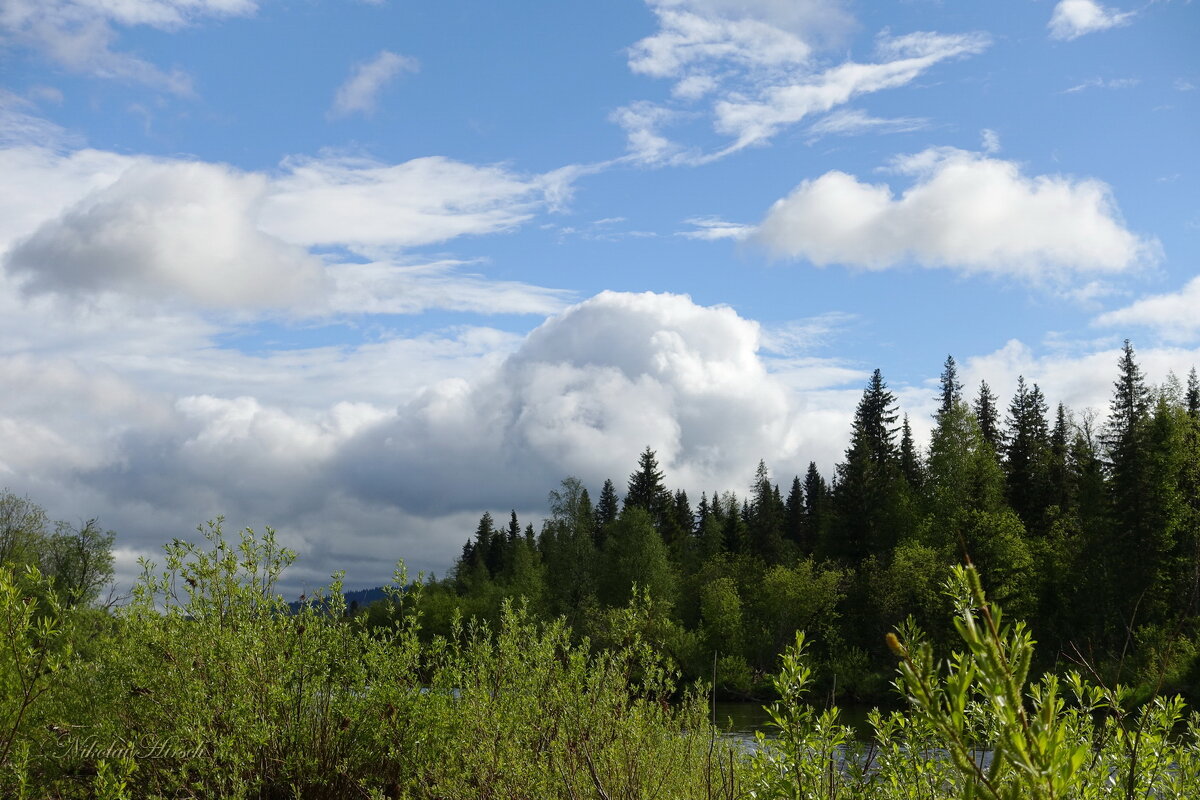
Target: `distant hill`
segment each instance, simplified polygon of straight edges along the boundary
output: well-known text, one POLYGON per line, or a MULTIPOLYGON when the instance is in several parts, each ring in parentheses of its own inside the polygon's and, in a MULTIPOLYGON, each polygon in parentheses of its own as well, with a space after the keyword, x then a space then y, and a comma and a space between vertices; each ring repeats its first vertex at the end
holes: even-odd
MULTIPOLYGON (((386 597, 383 587, 376 587, 367 589, 348 591, 343 593, 348 608, 363 608, 386 597)), ((289 608, 294 612, 298 610, 303 603, 299 600, 289 602, 289 608)))

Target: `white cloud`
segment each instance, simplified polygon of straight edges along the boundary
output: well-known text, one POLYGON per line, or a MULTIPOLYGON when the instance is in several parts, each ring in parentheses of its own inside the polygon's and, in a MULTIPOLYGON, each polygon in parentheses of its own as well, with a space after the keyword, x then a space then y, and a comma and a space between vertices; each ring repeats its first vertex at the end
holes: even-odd
POLYGON ((1001 148, 999 133, 990 129, 983 129, 981 132, 981 143, 982 151, 987 155, 991 155, 998 152, 1001 148))
MULTIPOLYGON (((662 133, 667 125, 692 119, 698 114, 643 102, 631 103, 611 116, 628 134, 628 159, 646 164, 699 164, 716 160, 750 145, 764 143, 784 128, 815 114, 827 112, 863 94, 906 85, 940 61, 980 53, 990 42, 983 34, 945 35, 923 31, 895 37, 885 31, 876 39, 876 63, 844 62, 832 67, 821 64, 818 53, 841 39, 855 24, 842 3, 825 0, 736 2, 732 0, 647 0, 659 23, 658 31, 629 48, 629 65, 633 72, 674 81, 672 94, 685 104, 708 98, 714 129, 734 141, 708 154, 673 142, 662 133)), ((852 134, 872 130, 912 130, 924 125, 924 120, 875 120, 858 111, 830 117, 813 126, 815 135, 852 134)))
POLYGON ((554 173, 530 177, 519 176, 497 166, 476 166, 442 157, 424 157, 393 165, 368 160, 330 156, 323 158, 292 158, 284 161, 285 174, 274 180, 261 212, 262 228, 288 241, 308 245, 345 244, 365 253, 380 247, 412 247, 444 241, 463 235, 495 233, 514 229, 554 201, 562 182, 554 173))
POLYGON ((685 231, 676 234, 687 238, 713 241, 724 239, 743 240, 752 234, 756 229, 752 226, 730 222, 719 218, 711 217, 697 217, 686 220, 687 223, 694 226, 695 230, 685 231))
POLYGON ((1062 176, 1024 176, 1016 163, 953 149, 932 149, 894 161, 894 170, 916 179, 898 198, 887 184, 867 184, 844 172, 832 171, 800 184, 790 195, 774 203, 753 239, 776 255, 804 259, 821 266, 836 263, 880 270, 911 261, 927 267, 947 267, 965 272, 1009 275, 1033 282, 1062 279, 1073 273, 1116 273, 1155 259, 1159 245, 1125 229, 1107 185, 1093 179, 1077 180, 1062 176))
POLYGON ((1196 341, 1200 336, 1200 315, 1196 314, 1200 306, 1200 277, 1192 279, 1178 291, 1145 297, 1125 307, 1099 315, 1093 323, 1106 327, 1138 326, 1152 329, 1167 341, 1178 342, 1196 341))
POLYGON ((715 104, 715 126, 718 131, 735 137, 734 149, 766 141, 784 127, 799 122, 809 115, 827 111, 860 95, 905 85, 940 61, 982 52, 989 44, 988 38, 980 34, 948 35, 921 32, 898 37, 881 36, 877 47, 881 61, 874 63, 847 62, 823 71, 807 80, 769 87, 754 100, 724 99, 715 104))
POLYGON ((1091 88, 1112 89, 1132 88, 1140 83, 1140 80, 1135 78, 1111 79, 1094 78, 1075 85, 1062 91, 1062 93, 1074 93, 1086 90, 1091 88))
POLYGON ((815 347, 828 344, 832 335, 846 328, 858 319, 858 315, 834 311, 803 319, 765 326, 762 332, 762 345, 764 350, 786 356, 796 356, 815 347))
POLYGON ((160 297, 181 297, 208 307, 294 307, 316 303, 324 293, 322 264, 303 250, 260 232, 253 224, 253 212, 264 196, 268 184, 263 176, 240 173, 226 167, 196 162, 146 162, 129 168, 112 185, 81 200, 57 218, 46 223, 9 253, 7 269, 26 278, 29 291, 53 291, 67 294, 115 292, 160 297))
MULTIPOLYGON (((35 337, 45 355, 0 358, 0 378, 23 389, 0 397, 0 471, 14 490, 30 492, 59 516, 100 514, 104 524, 119 530, 124 549, 142 554, 222 512, 232 524, 275 524, 306 557, 317 581, 328 563, 348 567, 359 584, 384 580, 392 558, 405 554, 423 568, 445 568, 483 510, 517 508, 525 521, 539 521, 547 491, 568 473, 581 476, 596 490, 606 477, 621 483, 645 445, 655 447, 673 485, 694 491, 743 486, 762 457, 783 475, 802 470, 811 457, 829 467, 841 450, 860 387, 862 375, 828 360, 763 358, 760 326, 725 307, 701 307, 682 296, 605 293, 555 315, 525 338, 479 328, 441 336, 252 356, 213 346, 203 330, 184 335, 169 319, 139 320, 115 307, 96 329, 100 341, 45 309, 48 328, 35 337), (160 326, 161 341, 146 334, 160 326)), ((0 334, 30 326, 32 310, 0 294, 0 334)))
MULTIPOLYGON (((656 34, 637 43, 630 49, 629 66, 635 72, 661 78, 702 79, 709 76, 688 73, 698 62, 708 68, 725 61, 742 68, 781 67, 802 64, 808 61, 813 49, 799 36, 763 21, 749 17, 731 19, 687 10, 685 4, 676 4, 673 8, 664 3, 655 5, 661 28, 656 34)), ((695 91, 683 90, 680 95, 695 96, 695 91)))
POLYGON ((425 263, 398 252, 471 234, 488 234, 514 229, 540 211, 565 202, 575 172, 570 168, 536 176, 518 176, 498 167, 479 167, 434 156, 391 166, 358 158, 288 159, 281 174, 244 173, 222 165, 121 156, 94 150, 62 151, 20 145, 0 150, 0 181, 12 190, 0 196, 0 256, 10 274, 23 278, 27 291, 95 298, 108 291, 146 299, 184 301, 211 308, 282 309, 290 314, 367 313, 413 313, 435 307, 496 313, 550 313, 562 307, 567 295, 561 291, 463 273, 451 258, 425 263), (306 248, 338 245, 367 256, 370 263, 337 263, 331 256, 317 257, 306 248))
POLYGON ((1061 0, 1054 8, 1048 27, 1052 38, 1069 41, 1089 33, 1100 31, 1128 24, 1135 12, 1120 12, 1102 5, 1094 0, 1061 0))
POLYGON ((461 272, 462 261, 442 261, 423 264, 401 264, 385 262, 362 264, 349 263, 332 266, 328 273, 335 286, 329 303, 334 312, 378 314, 410 314, 432 309, 440 309, 488 314, 550 314, 562 309, 571 296, 570 292, 531 285, 523 282, 490 280, 481 275, 461 272))
POLYGON ((742 483, 744 470, 763 456, 781 465, 799 463, 801 449, 806 457, 831 457, 838 433, 849 424, 849 416, 833 431, 813 429, 796 416, 784 384, 774 377, 758 354, 761 336, 758 326, 725 307, 700 307, 684 296, 604 292, 555 316, 534 331, 497 372, 480 380, 446 382, 398 410, 394 419, 365 431, 343 452, 343 475, 367 497, 398 503, 404 507, 446 511, 466 501, 447 487, 477 486, 475 504, 520 502, 529 486, 550 487, 564 475, 575 474, 592 484, 627 473, 630 456, 650 444, 675 483, 692 488, 742 483), (407 475, 402 483, 389 476, 407 475))
POLYGON ((337 90, 328 116, 335 118, 357 113, 368 115, 374 112, 379 94, 386 84, 402 73, 418 71, 419 65, 416 59, 384 50, 368 61, 356 65, 348 79, 337 90))
POLYGON ((31 145, 52 148, 61 148, 79 144, 79 138, 56 124, 36 115, 34 103, 0 87, 0 148, 4 149, 31 145))
POLYGON ((900 118, 875 118, 860 109, 839 109, 823 117, 808 127, 808 133, 815 139, 830 135, 840 135, 845 136, 869 133, 896 133, 920 130, 928 127, 929 121, 923 118, 904 117, 900 118))
MULTIPOLYGON (((1052 409, 1060 401, 1077 413, 1091 411, 1100 423, 1106 418, 1111 401, 1121 353, 1121 344, 1114 338, 1101 343, 1086 343, 1079 352, 1050 352, 1040 355, 1023 342, 1013 339, 992 353, 960 359, 960 370, 967 394, 974 396, 980 379, 986 379, 1005 407, 1015 391, 1018 376, 1024 376, 1028 383, 1037 383, 1045 394, 1052 409)), ((1200 366, 1200 351, 1169 347, 1139 348, 1134 340, 1136 359, 1149 384, 1158 385, 1167 380, 1169 374, 1184 375, 1194 366, 1200 366)))
POLYGON ((167 71, 134 56, 111 49, 118 35, 113 26, 147 26, 166 31, 176 30, 204 18, 242 16, 253 14, 257 6, 253 0, 77 0, 7 0, 0 8, 0 29, 6 33, 5 39, 35 50, 67 69, 104 78, 136 82, 179 94, 191 93, 190 78, 178 70, 167 71))

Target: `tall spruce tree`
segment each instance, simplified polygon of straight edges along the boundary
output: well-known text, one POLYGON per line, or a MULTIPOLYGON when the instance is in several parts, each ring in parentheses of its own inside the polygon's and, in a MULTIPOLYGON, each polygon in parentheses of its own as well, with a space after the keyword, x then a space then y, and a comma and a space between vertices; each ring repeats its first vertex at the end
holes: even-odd
POLYGON ((615 488, 611 479, 606 479, 603 485, 599 501, 595 509, 595 518, 594 539, 597 547, 601 547, 606 536, 606 531, 616 519, 619 513, 619 502, 615 488))
POLYGON ((825 556, 830 554, 829 536, 831 520, 830 499, 830 488, 814 462, 810 461, 804 477, 804 522, 805 538, 809 543, 809 552, 818 552, 825 556))
MULTIPOLYGON (((922 489, 925 481, 925 466, 916 447, 908 415, 904 414, 903 418, 900 448, 900 469, 912 488, 919 493, 922 489)), ((939 419, 946 413, 950 413, 948 408, 945 412, 939 411, 939 419)))
POLYGON ((1056 406, 1055 423, 1050 435, 1049 448, 1049 462, 1047 474, 1048 484, 1047 501, 1058 510, 1058 518, 1069 512, 1072 500, 1072 485, 1069 460, 1070 448, 1070 427, 1065 406, 1061 402, 1056 406))
POLYGON ((961 400, 961 391, 963 386, 958 380, 957 368, 953 355, 947 355, 940 378, 939 408, 935 416, 940 419, 942 415, 950 412, 955 402, 961 400))
POLYGON ((660 533, 669 515, 672 504, 671 495, 663 483, 664 473, 660 470, 655 452, 648 445, 639 457, 638 469, 629 476, 623 508, 640 507, 647 511, 660 533))
POLYGON ((755 473, 747 523, 750 537, 751 552, 760 557, 768 564, 781 563, 784 555, 783 537, 784 517, 784 510, 777 494, 777 490, 773 489, 765 463, 761 459, 755 473))
POLYGON ((1184 506, 1184 514, 1179 527, 1178 551, 1183 579, 1180 605, 1183 612, 1193 616, 1200 614, 1200 381, 1197 377, 1196 369, 1192 368, 1189 374, 1184 403, 1184 413, 1179 484, 1184 506))
POLYGON ((1004 464, 1006 477, 1008 501, 1030 533, 1041 533, 1045 531, 1045 513, 1049 497, 1048 490, 1050 455, 1050 439, 1046 415, 1048 410, 1044 397, 1036 384, 1029 388, 1022 375, 1018 380, 1017 390, 1010 405, 1007 423, 1004 464))
POLYGON ((1122 628, 1144 622, 1133 617, 1159 563, 1155 535, 1150 526, 1152 497, 1149 442, 1150 394, 1130 343, 1126 340, 1118 363, 1119 372, 1102 441, 1104 445, 1109 476, 1109 506, 1112 524, 1106 555, 1123 568, 1115 572, 1111 587, 1113 607, 1119 621, 1115 636, 1122 628))
POLYGON ((834 495, 838 521, 832 543, 833 555, 855 565, 871 553, 884 554, 894 546, 903 526, 898 517, 899 506, 903 504, 899 455, 895 442, 897 413, 894 395, 887 388, 880 370, 875 369, 856 410, 851 440, 844 462, 837 466, 837 483, 834 495))
POLYGON ((812 554, 812 545, 807 535, 808 531, 805 522, 805 508, 803 487, 799 476, 794 476, 785 504, 784 538, 794 544, 802 557, 812 554))
POLYGON ((991 390, 986 381, 982 379, 978 396, 973 407, 981 433, 985 441, 1000 455, 1002 448, 1002 438, 999 415, 998 398, 991 390))

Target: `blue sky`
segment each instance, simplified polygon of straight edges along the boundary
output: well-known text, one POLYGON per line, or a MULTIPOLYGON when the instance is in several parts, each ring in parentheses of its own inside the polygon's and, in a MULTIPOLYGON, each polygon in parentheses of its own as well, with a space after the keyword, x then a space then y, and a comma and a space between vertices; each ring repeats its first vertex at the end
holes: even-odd
POLYGON ((567 475, 622 484, 644 445, 656 448, 673 487, 744 490, 760 457, 783 483, 814 459, 828 473, 844 448, 853 407, 869 372, 878 365, 924 436, 941 361, 953 352, 972 392, 985 377, 1006 401, 1021 373, 1083 416, 1104 413, 1121 341, 1130 338, 1156 384, 1200 361, 1200 162, 1200 63, 1194 44, 1200 13, 1192 2, 855 3, 832 0, 655 0, 605 3, 303 0, 0 0, 0 372, 0 482, 43 503, 56 518, 99 517, 118 532, 118 569, 127 580, 139 555, 221 513, 234 525, 274 525, 302 555, 288 586, 308 586, 341 567, 353 586, 379 583, 397 558, 442 573, 484 509, 540 523, 546 492, 567 475))

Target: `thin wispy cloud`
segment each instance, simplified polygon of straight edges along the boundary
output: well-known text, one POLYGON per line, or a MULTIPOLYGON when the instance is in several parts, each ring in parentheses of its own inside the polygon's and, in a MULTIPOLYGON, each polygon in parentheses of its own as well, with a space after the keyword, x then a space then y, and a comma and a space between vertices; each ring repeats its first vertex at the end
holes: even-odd
POLYGON ((255 0, 125 0, 121 2, 96 2, 92 0, 7 0, 0 9, 0 47, 21 47, 33 50, 63 68, 99 78, 140 84, 178 95, 187 95, 193 92, 191 76, 177 68, 167 69, 116 47, 121 27, 146 27, 167 32, 176 31, 205 19, 253 15, 258 8, 255 0))
POLYGON ((874 117, 860 109, 840 109, 825 116, 810 126, 807 131, 813 141, 828 136, 848 136, 872 133, 898 133, 911 132, 926 129, 930 124, 929 119, 916 117, 884 118, 874 117))
POLYGON ((1141 83, 1140 79, 1134 78, 1104 79, 1102 78, 1093 78, 1063 90, 1063 94, 1080 92, 1090 89, 1109 89, 1116 90, 1136 87, 1141 83))
POLYGON ((708 164, 751 146, 767 144, 781 132, 816 115, 835 111, 811 127, 814 137, 920 129, 926 122, 919 118, 875 119, 858 110, 839 115, 835 109, 863 95, 908 85, 939 63, 979 54, 991 44, 988 35, 977 33, 943 34, 925 31, 894 35, 886 29, 877 36, 872 60, 847 59, 831 66, 818 55, 855 23, 840 3, 723 2, 716 0, 647 0, 659 23, 659 31, 630 47, 629 68, 636 73, 673 81, 672 94, 678 103, 670 105, 638 100, 615 111, 610 118, 625 130, 629 159, 647 165, 708 164), (729 140, 725 146, 708 151, 674 141, 665 131, 673 125, 707 117, 714 131, 729 140))
POLYGON ((384 50, 371 59, 355 66, 347 79, 336 91, 332 106, 327 115, 331 120, 354 114, 372 115, 375 111, 380 93, 390 82, 403 73, 416 73, 419 69, 419 62, 411 57, 384 50))

